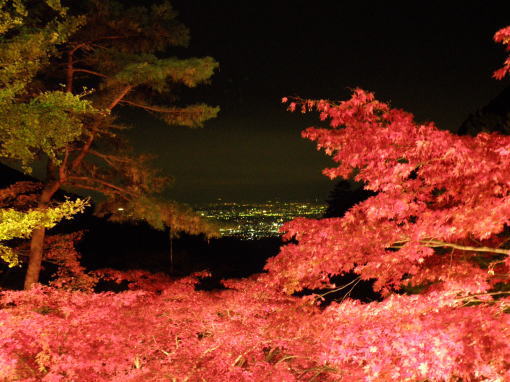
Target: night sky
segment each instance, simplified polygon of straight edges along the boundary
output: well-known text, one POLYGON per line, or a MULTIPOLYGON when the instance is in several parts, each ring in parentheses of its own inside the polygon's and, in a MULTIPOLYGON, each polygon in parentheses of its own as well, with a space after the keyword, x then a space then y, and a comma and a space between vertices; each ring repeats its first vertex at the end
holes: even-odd
POLYGON ((210 84, 183 94, 183 99, 221 106, 219 118, 207 122, 203 130, 166 126, 157 120, 130 113, 124 114, 137 128, 128 132, 138 150, 158 154, 155 165, 174 177, 175 183, 166 196, 175 200, 192 203, 213 201, 218 198, 235 201, 292 200, 325 200, 335 183, 321 174, 321 170, 333 163, 311 143, 299 137, 301 130, 318 122, 315 114, 288 113, 280 102, 282 97, 295 95, 308 98, 347 99, 355 86, 376 92, 377 98, 414 113, 418 121, 435 121, 439 127, 455 131, 468 116, 500 93, 510 83, 491 79, 492 72, 501 66, 505 57, 504 47, 491 41, 494 32, 510 23, 509 1, 346 2, 342 1, 243 1, 175 0, 171 2, 180 14, 179 19, 192 31, 190 48, 168 53, 180 56, 213 56, 221 65, 210 84))

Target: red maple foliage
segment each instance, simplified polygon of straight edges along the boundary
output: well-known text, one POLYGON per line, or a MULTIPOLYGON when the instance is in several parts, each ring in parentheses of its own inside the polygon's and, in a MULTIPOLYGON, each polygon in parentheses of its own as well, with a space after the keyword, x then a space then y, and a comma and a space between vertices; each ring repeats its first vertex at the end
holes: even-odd
POLYGON ((499 306, 484 305, 461 307, 462 303, 436 292, 423 296, 392 296, 379 303, 364 304, 351 300, 332 304, 324 310, 306 300, 279 293, 259 280, 226 280, 229 290, 213 292, 196 292, 193 277, 173 281, 167 277, 139 272, 113 274, 114 278, 131 280, 130 290, 122 293, 89 293, 40 286, 31 291, 3 292, 0 313, 0 381, 212 381, 371 381, 418 380, 443 381, 457 377, 467 381, 503 381, 509 378, 509 340, 510 315, 502 313, 499 306))
MULTIPOLYGON (((506 50, 510 52, 510 26, 508 26, 495 33, 494 37, 494 41, 506 45, 506 50)), ((497 79, 501 79, 507 75, 510 71, 510 55, 504 62, 503 67, 494 72, 493 77, 497 79)))
POLYGON ((328 286, 328 275, 340 274, 353 270, 364 279, 377 279, 375 288, 386 293, 405 285, 429 284, 431 289, 467 294, 485 292, 497 283, 505 280, 496 274, 507 274, 510 263, 507 249, 500 248, 506 240, 500 235, 510 222, 510 183, 507 176, 510 165, 510 136, 482 133, 475 137, 462 137, 437 129, 432 123, 420 124, 414 122, 412 115, 375 100, 373 94, 356 88, 351 99, 337 104, 326 101, 301 101, 301 106, 307 110, 318 109, 323 120, 329 119, 331 128, 309 128, 303 132, 303 136, 314 141, 337 162, 339 166, 323 171, 331 178, 340 176, 346 178, 354 174, 356 180, 366 183, 365 188, 378 193, 350 209, 342 218, 316 220, 297 219, 284 226, 287 238, 295 237, 300 243, 286 245, 278 257, 268 261, 267 270, 280 275, 279 281, 284 289, 291 293, 304 287, 313 288, 328 286), (477 265, 483 260, 485 267, 477 265))
MULTIPOLYGON (((280 254, 268 261, 265 273, 251 279, 223 281, 228 290, 208 292, 194 290, 197 275, 177 280, 140 271, 105 271, 95 276, 129 283, 129 290, 119 293, 97 293, 39 286, 28 291, 3 291, 0 297, 0 380, 11 381, 417 381, 510 381, 510 302, 508 287, 510 264, 507 242, 510 211, 510 137, 484 133, 474 137, 460 137, 429 124, 417 124, 411 115, 376 100, 373 94, 356 88, 351 99, 341 103, 292 99, 289 109, 317 110, 330 128, 308 128, 303 134, 332 156, 339 166, 324 171, 330 177, 353 175, 378 194, 351 208, 343 217, 319 220, 297 219, 285 225, 286 237, 297 240, 283 247, 280 254), (353 271, 365 279, 375 279, 374 288, 384 294, 384 301, 365 304, 347 298, 320 308, 320 296, 295 297, 291 293, 307 288, 333 287, 330 276, 353 271)), ((497 35, 508 40, 509 27, 497 35)))

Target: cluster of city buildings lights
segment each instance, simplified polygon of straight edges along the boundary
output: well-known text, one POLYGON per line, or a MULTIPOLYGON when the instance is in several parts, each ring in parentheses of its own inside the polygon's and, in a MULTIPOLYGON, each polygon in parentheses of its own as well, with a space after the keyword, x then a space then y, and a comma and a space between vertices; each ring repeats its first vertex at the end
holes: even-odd
POLYGON ((323 203, 311 202, 294 202, 270 201, 259 203, 225 202, 219 199, 217 202, 196 206, 196 210, 200 215, 216 224, 219 228, 220 234, 224 237, 233 237, 246 240, 250 240, 269 237, 277 237, 281 235, 279 230, 282 224, 297 217, 320 218, 327 207, 323 203))

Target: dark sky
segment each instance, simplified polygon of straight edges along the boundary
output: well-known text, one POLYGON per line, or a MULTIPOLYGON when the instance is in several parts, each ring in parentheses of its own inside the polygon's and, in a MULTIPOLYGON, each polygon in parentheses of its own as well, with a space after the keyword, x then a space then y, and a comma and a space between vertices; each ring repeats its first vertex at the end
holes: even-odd
POLYGON ((334 183, 321 174, 321 170, 332 162, 322 153, 317 152, 314 145, 300 137, 300 130, 316 123, 316 116, 286 112, 280 101, 283 96, 296 95, 306 98, 347 99, 351 88, 360 87, 375 92, 378 98, 415 114, 419 121, 435 121, 440 128, 456 130, 468 115, 487 103, 509 84, 509 80, 497 81, 491 78, 491 73, 501 65, 505 57, 503 46, 492 42, 493 33, 510 23, 510 3, 506 1, 411 1, 407 2, 377 1, 306 1, 266 0, 252 1, 174 0, 173 4, 180 14, 180 20, 190 28, 192 40, 188 50, 175 52, 180 56, 213 56, 221 65, 211 84, 192 91, 194 100, 220 106, 222 110, 218 118, 207 123, 203 130, 168 127, 155 120, 133 118, 140 127, 130 132, 139 150, 153 152, 160 157, 154 163, 176 179, 168 197, 185 202, 204 202, 222 198, 226 200, 265 200, 278 198, 284 200, 326 199, 334 183))

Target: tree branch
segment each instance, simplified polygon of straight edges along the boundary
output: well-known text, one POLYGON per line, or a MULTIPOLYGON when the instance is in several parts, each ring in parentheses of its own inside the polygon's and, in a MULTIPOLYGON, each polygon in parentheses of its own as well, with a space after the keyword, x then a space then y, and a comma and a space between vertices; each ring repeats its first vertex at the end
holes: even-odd
MULTIPOLYGON (((104 193, 106 191, 105 190, 98 187, 83 184, 75 182, 70 182, 69 184, 71 187, 98 192, 100 193, 104 193)), ((122 192, 114 190, 108 190, 109 193, 117 195, 129 202, 129 198, 125 196, 122 192)))
MULTIPOLYGON (((445 242, 439 240, 429 239, 424 239, 419 241, 419 244, 432 248, 447 247, 466 251, 481 252, 495 253, 507 255, 510 255, 510 250, 497 248, 486 247, 484 246, 480 247, 466 246, 458 244, 445 242)), ((387 248, 394 248, 396 249, 401 248, 411 240, 400 240, 402 241, 395 242, 387 248)))
POLYGON ((67 58, 66 73, 66 92, 71 93, 72 93, 73 89, 73 64, 74 66, 73 57, 74 49, 69 51, 68 52, 67 58))
POLYGON ((182 113, 182 112, 175 109, 170 109, 142 104, 127 100, 121 100, 120 103, 127 104, 136 107, 151 111, 162 113, 171 114, 178 114, 182 113))
POLYGON ((118 105, 118 103, 122 101, 122 100, 128 93, 133 87, 133 85, 127 85, 121 92, 112 102, 107 109, 111 111, 112 109, 118 105))
MULTIPOLYGON (((28 253, 24 253, 28 251, 25 251, 15 250, 16 255, 21 257, 28 258, 30 257, 30 254, 28 253)), ((60 265, 60 263, 54 260, 48 259, 43 258, 42 261, 43 262, 59 265, 60 265)))
MULTIPOLYGON (((136 194, 136 193, 108 182, 99 179, 82 176, 71 176, 67 178, 71 181, 80 181, 90 183, 97 183, 104 186, 116 191, 122 194, 128 194, 132 196, 136 196, 139 194, 136 194)), ((82 188, 84 188, 91 189, 89 188, 94 186, 90 185, 83 185, 83 184, 79 186, 87 186, 82 188)), ((96 188, 93 189, 96 191, 100 191, 100 189, 96 188)), ((79 183, 75 183, 76 186, 79 183)))
POLYGON ((84 47, 89 46, 94 43, 97 42, 104 40, 126 39, 133 37, 134 36, 105 36, 103 37, 88 41, 84 41, 75 45, 74 46, 69 52, 72 55, 78 50, 84 47))
MULTIPOLYGON (((84 145, 81 149, 79 153, 72 162, 71 169, 74 170, 79 166, 84 158, 88 153, 90 149, 95 138, 96 132, 91 132, 88 139, 84 145)), ((128 84, 120 93, 111 103, 108 108, 110 112, 127 94, 131 90, 133 86, 128 84)), ((91 130, 93 131, 98 128, 102 121, 103 120, 99 119, 91 126, 91 130)))
POLYGON ((92 43, 104 40, 108 40, 123 39, 128 39, 135 36, 126 36, 115 35, 111 36, 106 36, 93 40, 90 41, 90 43, 92 43))
POLYGON ((89 152, 90 154, 102 159, 108 164, 113 167, 115 167, 115 163, 129 163, 133 162, 133 160, 128 158, 112 155, 107 155, 91 149, 89 152))
POLYGON ((66 170, 69 157, 69 150, 66 146, 65 151, 64 158, 58 169, 59 177, 60 182, 63 183, 65 182, 67 178, 67 174, 66 170))
POLYGON ((81 68, 75 68, 77 69, 72 69, 73 72, 81 72, 86 73, 100 77, 105 78, 109 77, 108 76, 98 72, 87 69, 81 68))
POLYGON ((72 49, 68 51, 68 54, 72 56, 77 50, 85 46, 89 45, 89 43, 87 42, 81 42, 83 43, 76 44, 72 49))

